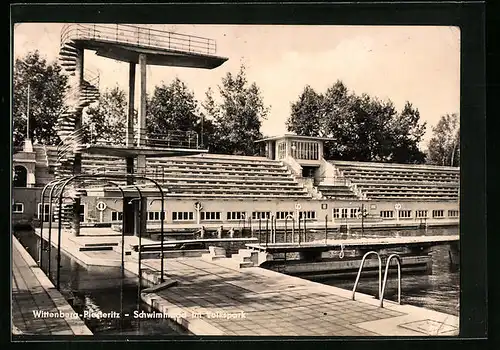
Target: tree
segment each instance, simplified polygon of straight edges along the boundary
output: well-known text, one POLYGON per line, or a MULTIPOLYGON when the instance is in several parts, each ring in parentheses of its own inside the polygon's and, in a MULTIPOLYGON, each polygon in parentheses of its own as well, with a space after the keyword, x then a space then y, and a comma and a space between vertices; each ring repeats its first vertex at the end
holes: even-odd
POLYGON ((291 104, 291 114, 289 118, 286 122, 287 129, 299 135, 310 136, 319 136, 320 132, 323 111, 324 97, 309 86, 308 84, 304 89, 298 100, 294 103, 291 104))
POLYGON ((127 115, 127 100, 125 92, 117 86, 110 89, 108 88, 100 95, 98 104, 89 106, 86 111, 86 115, 84 119, 84 126, 86 126, 93 138, 117 144, 125 142, 127 115))
POLYGON ((307 86, 292 107, 291 115, 287 122, 288 130, 303 135, 328 137, 333 140, 325 142, 325 157, 332 159, 363 161, 378 161, 406 163, 414 163, 423 162, 424 154, 419 150, 418 145, 425 131, 425 123, 420 125, 420 114, 410 103, 406 104, 402 112, 398 113, 392 101, 382 101, 365 94, 359 96, 349 92, 347 88, 341 81, 337 81, 323 94, 319 94, 307 86))
POLYGON ((458 114, 446 114, 440 118, 437 124, 433 129, 433 136, 430 140, 428 146, 428 163, 439 165, 453 166, 457 167, 460 166, 460 122, 458 114))
POLYGON ((55 62, 47 62, 45 58, 41 57, 38 51, 27 53, 23 58, 17 58, 14 65, 12 114, 13 122, 13 138, 14 146, 18 146, 22 143, 26 136, 26 127, 28 104, 28 85, 29 87, 29 102, 30 136, 35 143, 41 143, 51 145, 55 145, 60 141, 55 129, 57 118, 64 109, 64 95, 67 88, 67 77, 61 73, 61 67, 55 62))
POLYGON ((393 122, 392 126, 394 138, 393 152, 391 160, 397 163, 423 163, 425 160, 425 153, 421 151, 418 147, 425 133, 426 123, 419 124, 420 114, 418 110, 413 107, 411 103, 406 102, 405 106, 400 114, 397 115, 393 122))
POLYGON ((260 130, 262 120, 266 118, 269 108, 265 105, 259 88, 255 83, 249 84, 246 77, 244 64, 242 65, 237 75, 229 73, 222 79, 222 85, 217 86, 221 102, 217 103, 213 95, 213 90, 209 89, 206 94, 206 100, 203 106, 209 119, 213 120, 216 129, 212 143, 213 151, 217 153, 253 155, 259 153, 259 146, 255 144, 255 141, 262 137, 260 130))
POLYGON ((148 100, 147 109, 147 128, 150 133, 161 134, 165 134, 172 131, 193 131, 199 123, 200 118, 196 100, 194 95, 180 79, 177 78, 169 85, 156 86, 152 97, 148 100))

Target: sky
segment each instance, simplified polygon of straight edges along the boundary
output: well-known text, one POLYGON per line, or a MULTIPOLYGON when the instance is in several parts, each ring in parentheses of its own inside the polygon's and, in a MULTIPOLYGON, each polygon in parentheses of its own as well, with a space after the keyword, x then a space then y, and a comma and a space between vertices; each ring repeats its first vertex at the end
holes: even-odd
MULTIPOLYGON (((151 28, 215 39, 217 46, 217 55, 229 58, 222 66, 211 70, 188 68, 153 66, 147 68, 147 93, 152 93, 156 85, 168 84, 176 77, 184 81, 200 103, 205 100, 205 91, 210 87, 216 91, 227 72, 237 73, 241 64, 245 64, 249 83, 255 82, 260 88, 265 104, 270 106, 269 116, 263 122, 261 130, 265 136, 278 135, 286 132, 285 122, 291 112, 291 104, 297 99, 307 84, 318 92, 324 92, 338 80, 343 81, 347 88, 357 94, 365 93, 383 100, 391 100, 400 112, 407 100, 420 110, 421 120, 427 122, 427 132, 421 145, 424 149, 441 115, 460 112, 460 31, 458 27, 435 26, 365 26, 279 25, 166 25, 147 25, 151 28)), ((22 23, 15 26, 14 33, 14 58, 21 57, 31 51, 37 50, 49 61, 57 59, 62 23, 22 23)), ((85 51, 85 67, 100 73, 100 90, 118 85, 128 91, 128 63, 113 60, 97 56, 93 51, 85 51)), ((139 75, 136 79, 136 92, 139 88, 139 75)))

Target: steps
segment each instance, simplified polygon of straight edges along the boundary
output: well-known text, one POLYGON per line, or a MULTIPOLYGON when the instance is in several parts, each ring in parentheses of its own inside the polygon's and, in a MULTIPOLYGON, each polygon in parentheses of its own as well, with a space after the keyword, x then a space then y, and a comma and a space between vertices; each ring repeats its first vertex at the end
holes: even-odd
MULTIPOLYGON (((62 140, 58 147, 57 164, 55 171, 56 178, 73 175, 74 155, 79 150, 83 135, 75 134, 76 128, 76 123, 83 109, 99 99, 99 87, 84 79, 81 83, 70 80, 72 84, 71 88, 67 91, 64 101, 68 108, 59 117, 56 126, 56 131, 58 135, 62 140)), ((75 76, 78 56, 80 54, 76 43, 70 39, 61 43, 59 54, 59 63, 62 67, 64 72, 70 76, 75 76)), ((98 75, 97 78, 91 81, 98 80, 98 75)))

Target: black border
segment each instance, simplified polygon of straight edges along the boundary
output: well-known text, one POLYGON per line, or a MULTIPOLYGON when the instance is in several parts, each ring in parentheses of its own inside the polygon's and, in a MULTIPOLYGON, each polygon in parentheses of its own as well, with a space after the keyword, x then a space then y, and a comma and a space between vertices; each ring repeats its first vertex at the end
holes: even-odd
MULTIPOLYGON (((477 339, 487 337, 486 248, 486 188, 485 81, 485 3, 474 2, 435 3, 431 2, 421 3, 412 2, 400 3, 379 2, 375 3, 299 4, 284 3, 204 4, 84 4, 21 4, 11 5, 9 31, 15 22, 98 22, 224 24, 309 24, 392 25, 448 25, 461 27, 461 153, 462 159, 461 180, 461 274, 460 337, 451 342, 458 346, 458 339, 469 346, 478 342, 464 341, 466 337, 477 339)), ((435 338, 425 338, 423 342, 411 340, 395 344, 405 346, 416 344, 430 346, 442 343, 435 338)), ((348 338, 339 338, 350 345, 362 343, 373 346, 380 340, 388 339, 383 336, 362 341, 348 338)), ((204 345, 216 339, 210 337, 189 336, 189 341, 202 340, 204 345)), ((238 341, 245 339, 258 340, 260 338, 231 338, 238 341)), ((310 338, 308 342, 318 344, 310 338)), ((73 336, 67 340, 77 340, 73 336)), ((302 341, 295 344, 306 345, 302 341)), ((342 344, 336 340, 335 346, 342 344)), ((182 346, 192 345, 182 342, 182 346)), ((274 338, 261 338, 268 341, 274 338)))

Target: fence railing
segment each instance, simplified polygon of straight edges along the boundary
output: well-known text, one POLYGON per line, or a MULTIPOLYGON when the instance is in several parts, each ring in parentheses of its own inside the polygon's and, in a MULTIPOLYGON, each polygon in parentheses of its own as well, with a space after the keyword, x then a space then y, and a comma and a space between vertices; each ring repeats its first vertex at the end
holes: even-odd
MULTIPOLYGON (((203 148, 203 144, 198 133, 191 131, 184 131, 170 130, 164 133, 156 133, 143 129, 139 129, 135 128, 132 143, 135 146, 141 146, 159 148, 202 149, 203 148)), ((124 129, 114 132, 113 137, 109 138, 104 137, 98 133, 90 126, 86 126, 86 136, 82 141, 86 143, 96 145, 126 145, 126 141, 127 135, 124 129)))
POLYGON ((130 44, 148 47, 161 48, 175 51, 179 51, 202 54, 216 54, 216 40, 196 36, 181 34, 149 28, 144 26, 139 26, 124 24, 66 24, 61 31, 61 46, 69 40, 90 40, 107 41, 130 44))

